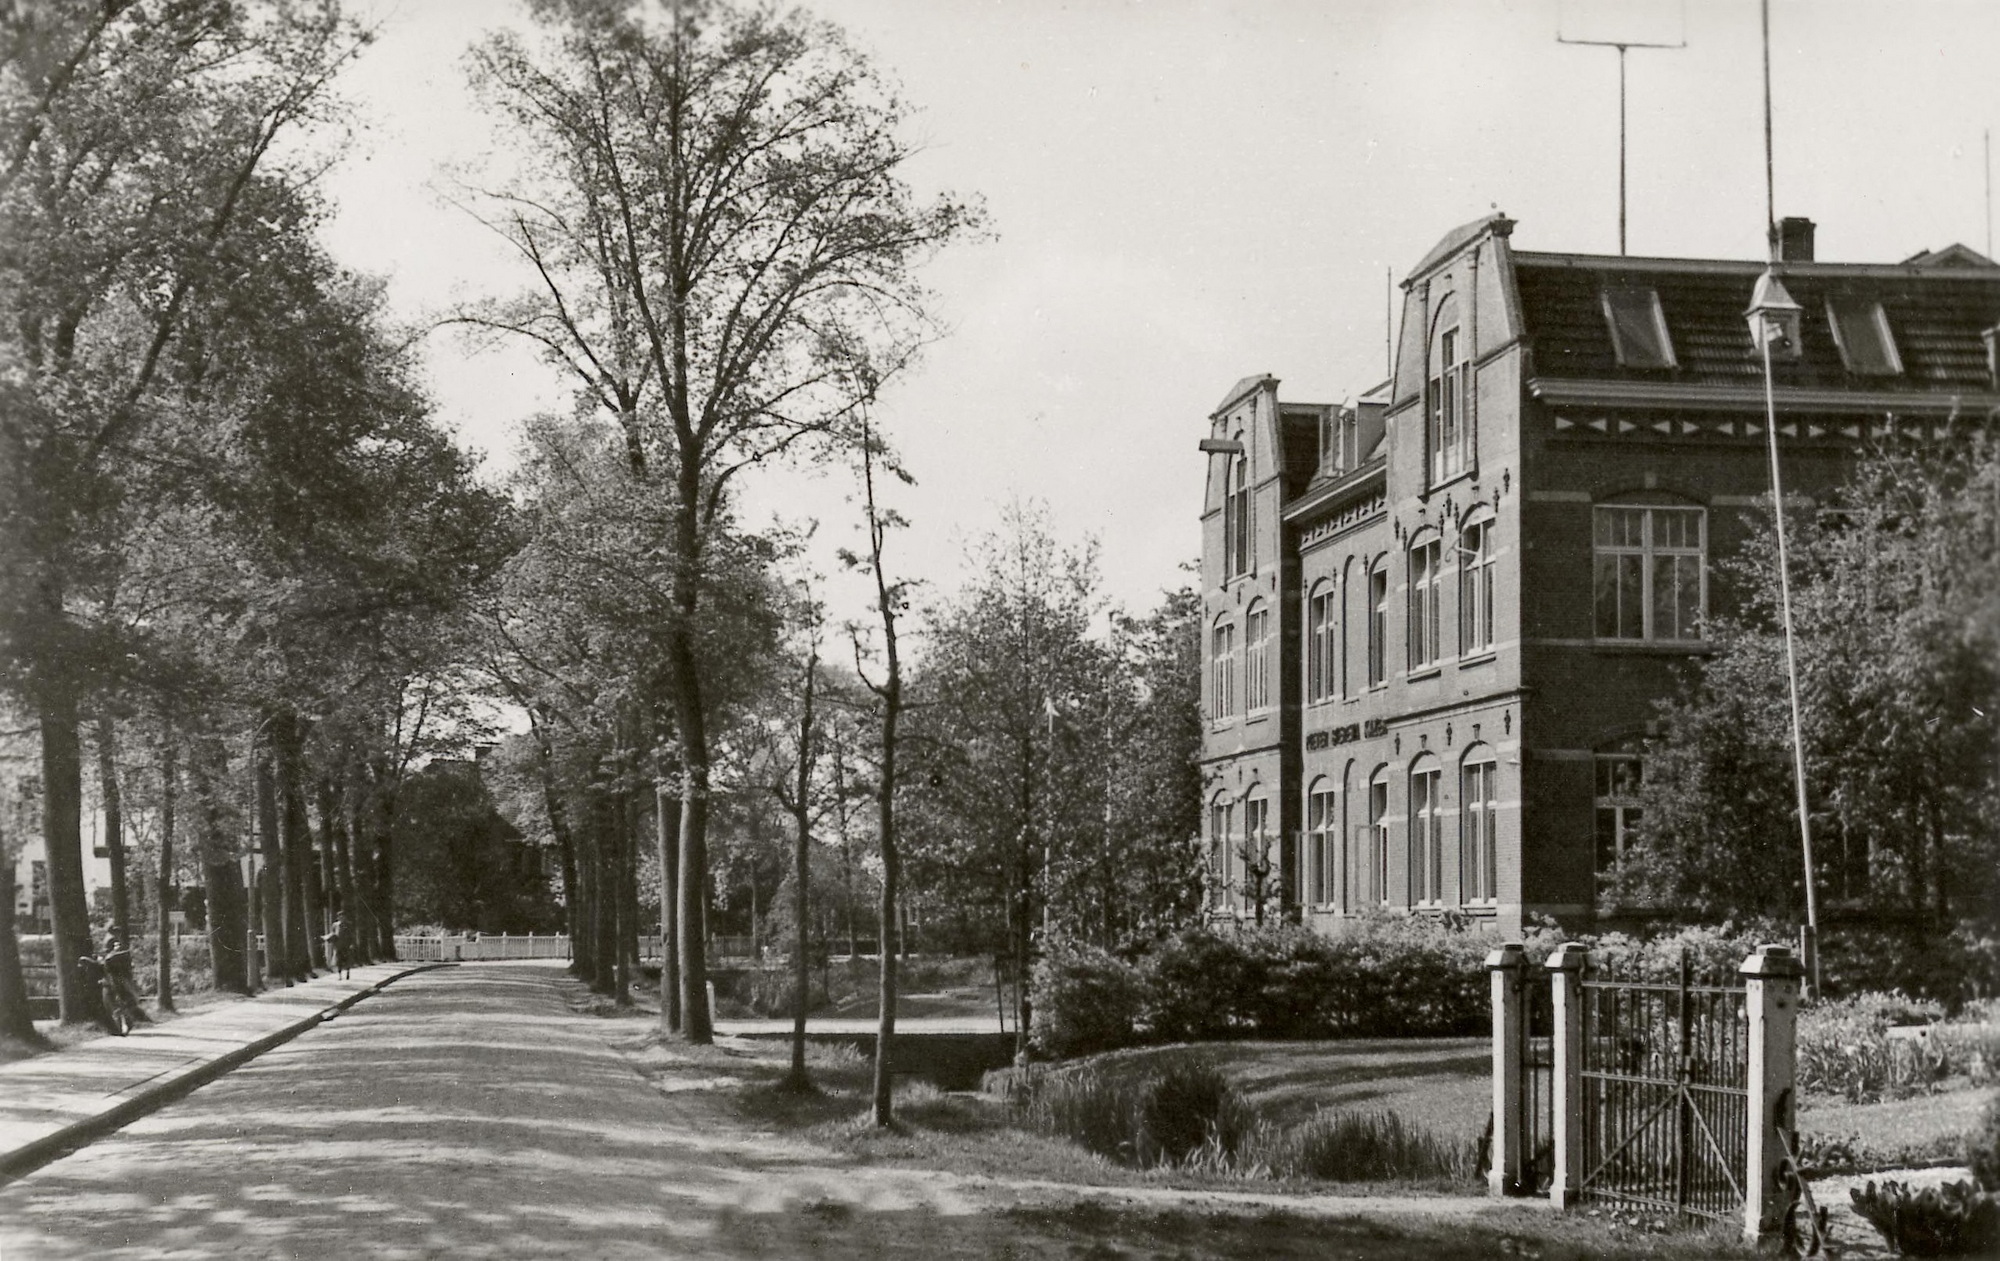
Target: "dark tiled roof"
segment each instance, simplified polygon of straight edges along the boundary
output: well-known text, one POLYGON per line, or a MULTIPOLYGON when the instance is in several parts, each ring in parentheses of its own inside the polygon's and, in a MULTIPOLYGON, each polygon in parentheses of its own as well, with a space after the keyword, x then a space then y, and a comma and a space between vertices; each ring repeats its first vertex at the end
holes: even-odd
MULTIPOLYGON (((1743 314, 1763 264, 1518 253, 1514 257, 1524 318, 1532 343, 1536 376, 1725 385, 1757 384, 1761 371, 1743 314), (1679 366, 1665 369, 1628 369, 1618 365, 1600 295, 1606 285, 1656 289, 1679 366)), ((1957 263, 1931 266, 1794 263, 1780 270, 1786 288, 1803 309, 1801 358, 1780 368, 1782 385, 1922 392, 1949 390, 1987 391, 1993 388, 1981 332, 2000 324, 2000 270, 1957 263), (1881 301, 1905 370, 1900 376, 1857 377, 1847 371, 1826 312, 1828 296, 1881 301)))

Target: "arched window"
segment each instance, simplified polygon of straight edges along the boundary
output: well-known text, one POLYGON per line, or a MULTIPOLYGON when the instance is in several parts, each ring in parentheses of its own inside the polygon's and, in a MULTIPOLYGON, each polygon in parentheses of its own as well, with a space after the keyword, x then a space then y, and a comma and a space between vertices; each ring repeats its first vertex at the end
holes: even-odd
POLYGON ((1350 610, 1351 601, 1355 598, 1357 563, 1356 558, 1350 557, 1344 563, 1341 577, 1338 680, 1338 694, 1343 697, 1353 697, 1350 665, 1353 621, 1350 610))
POLYGON ((1305 629, 1307 645, 1307 701, 1314 702, 1329 700, 1337 694, 1336 664, 1338 623, 1337 609, 1338 585, 1332 580, 1323 580, 1314 587, 1307 605, 1307 623, 1305 629))
POLYGON ((1271 618, 1269 607, 1260 601, 1254 601, 1245 614, 1246 709, 1253 713, 1270 708, 1272 703, 1270 682, 1271 668, 1271 618))
POLYGON ((1458 545, 1460 655, 1472 655, 1491 651, 1494 645, 1494 592, 1495 584, 1494 521, 1490 514, 1483 512, 1462 526, 1458 545))
POLYGON ((1239 876, 1240 898, 1237 905, 1254 913, 1271 904, 1280 891, 1282 869, 1276 849, 1276 834, 1271 830, 1268 798, 1247 796, 1243 803, 1243 830, 1235 860, 1239 876))
POLYGON ((1388 905, 1389 842, 1388 831, 1389 797, 1389 768, 1385 765, 1375 771, 1369 782, 1363 859, 1367 874, 1365 896, 1382 905, 1388 905))
POLYGON ((1367 683, 1369 687, 1382 686, 1386 680, 1386 647, 1388 628, 1389 582, 1388 562, 1386 557, 1376 561, 1367 576, 1367 683))
POLYGON ((1497 900, 1497 764, 1490 746, 1479 744, 1468 750, 1461 764, 1460 830, 1460 879, 1463 900, 1470 903, 1489 903, 1497 900))
POLYGON ((1632 833, 1641 816, 1639 794, 1643 776, 1643 762, 1637 741, 1623 740, 1599 749, 1594 755, 1596 832, 1596 867, 1600 879, 1610 875, 1624 862, 1632 833))
POLYGON ((1437 905, 1442 902, 1442 841, 1441 818, 1443 811, 1441 771, 1435 758, 1425 754, 1411 767, 1409 784, 1408 868, 1411 903, 1437 905))
MULTIPOLYGON (((1224 515, 1225 545, 1225 578, 1234 578, 1250 572, 1254 560, 1251 539, 1250 500, 1248 480, 1249 460, 1247 451, 1230 459, 1226 475, 1224 515)), ((1243 434, 1238 433, 1235 440, 1240 444, 1243 440, 1243 434)))
POLYGON ((1313 782, 1307 796, 1307 843, 1302 849, 1301 896, 1309 905, 1321 906, 1334 901, 1335 871, 1334 845, 1338 834, 1338 803, 1333 781, 1324 776, 1313 782))
POLYGON ((1225 615, 1215 622, 1212 630, 1211 669, 1211 695, 1212 717, 1217 720, 1227 719, 1235 713, 1234 677, 1236 650, 1236 627, 1225 615))
POLYGON ((1470 436, 1467 413, 1467 395, 1469 391, 1469 360, 1459 324, 1458 305, 1454 295, 1446 295, 1439 303, 1433 319, 1429 347, 1426 439, 1432 484, 1436 484, 1457 475, 1469 466, 1470 436))
POLYGON ((1705 609, 1705 509, 1666 503, 1616 502, 1596 505, 1593 511, 1593 571, 1595 636, 1601 639, 1661 641, 1699 641, 1705 609))
POLYGON ((1337 866, 1339 885, 1337 896, 1340 909, 1343 914, 1352 914, 1358 909, 1357 888, 1360 882, 1359 862, 1355 854, 1354 838, 1348 824, 1348 806, 1351 795, 1354 765, 1351 761, 1343 770, 1338 800, 1337 843, 1338 847, 1337 866))
POLYGON ((1211 801, 1208 853, 1210 884, 1210 906, 1219 909, 1230 905, 1231 893, 1237 885, 1233 859, 1236 848, 1235 824, 1236 820, 1235 802, 1226 795, 1218 793, 1211 801))
POLYGON ((1427 532, 1414 540, 1409 550, 1408 619, 1408 668, 1413 671, 1435 665, 1440 655, 1442 541, 1436 534, 1427 532))

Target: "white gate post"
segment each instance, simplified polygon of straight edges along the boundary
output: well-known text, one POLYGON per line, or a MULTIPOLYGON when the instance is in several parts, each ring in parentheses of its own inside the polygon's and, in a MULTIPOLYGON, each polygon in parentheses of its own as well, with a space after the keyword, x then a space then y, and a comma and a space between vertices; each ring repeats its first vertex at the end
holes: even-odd
POLYGON ((1582 1051, 1583 1004, 1581 984, 1589 957, 1586 946, 1572 942, 1558 947, 1545 962, 1552 984, 1553 1055, 1551 1076, 1553 1153, 1550 1200, 1557 1209, 1566 1209, 1577 1201, 1583 1176, 1582 1051))
POLYGON ((1521 942, 1507 942, 1491 952, 1485 961, 1491 977, 1492 1041, 1492 1131, 1490 1149, 1489 1194, 1502 1197, 1521 1184, 1523 1097, 1521 1074, 1521 1023, 1523 1019, 1527 959, 1521 942))
POLYGON ((1748 1027, 1746 1180, 1743 1219, 1745 1239, 1754 1241, 1778 1231, 1788 1198, 1780 1173, 1785 1157, 1779 1131, 1796 1132, 1795 1068, 1796 1024, 1802 966, 1788 946, 1764 944, 1741 965, 1740 974, 1745 978, 1748 1027))

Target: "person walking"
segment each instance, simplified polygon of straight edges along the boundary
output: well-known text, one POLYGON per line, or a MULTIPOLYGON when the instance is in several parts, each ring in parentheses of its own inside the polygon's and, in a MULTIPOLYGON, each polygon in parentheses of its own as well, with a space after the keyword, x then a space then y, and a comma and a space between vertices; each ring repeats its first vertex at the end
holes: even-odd
POLYGON ((325 946, 329 969, 336 972, 343 979, 348 979, 350 966, 349 930, 343 913, 336 913, 334 920, 323 940, 325 946))

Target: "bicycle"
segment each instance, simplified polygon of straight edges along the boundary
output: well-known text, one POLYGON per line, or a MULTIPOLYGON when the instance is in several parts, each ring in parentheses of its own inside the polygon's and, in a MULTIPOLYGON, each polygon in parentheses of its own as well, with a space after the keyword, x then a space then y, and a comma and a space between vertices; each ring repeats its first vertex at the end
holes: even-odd
POLYGON ((127 1036, 142 1016, 119 982, 115 972, 119 951, 113 951, 104 956, 89 954, 81 956, 79 961, 88 979, 95 984, 99 999, 98 1018, 108 1031, 117 1036, 127 1036))

